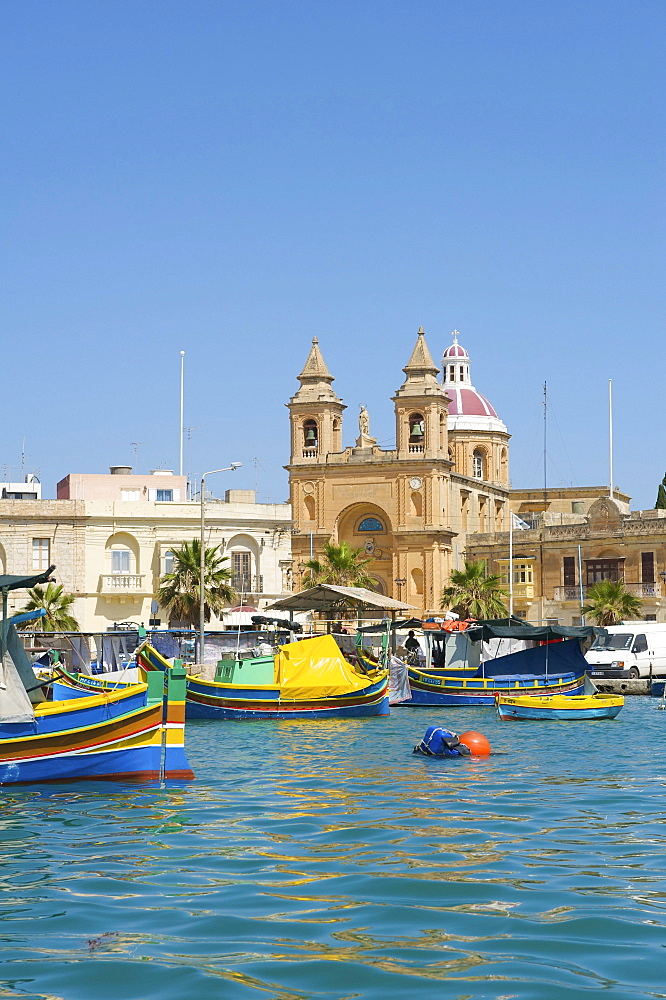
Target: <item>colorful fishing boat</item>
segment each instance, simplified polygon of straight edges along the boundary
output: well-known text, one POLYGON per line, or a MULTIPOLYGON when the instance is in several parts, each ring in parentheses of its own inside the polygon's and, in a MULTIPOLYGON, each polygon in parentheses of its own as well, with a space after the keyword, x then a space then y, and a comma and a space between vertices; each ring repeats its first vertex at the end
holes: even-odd
MULTIPOLYGON (((186 718, 191 719, 298 719, 367 717, 389 714, 388 699, 388 671, 374 664, 366 673, 347 661, 330 634, 282 645, 276 655, 220 660, 210 679, 192 667, 187 679, 186 718)), ((148 671, 166 670, 170 664, 148 643, 144 643, 137 651, 137 662, 148 671)))
POLYGON ((37 577, 0 577, 3 605, 0 668, 0 785, 76 779, 114 779, 151 780, 194 777, 184 751, 185 670, 177 667, 169 670, 164 697, 164 678, 145 674, 140 683, 93 687, 70 676, 57 686, 57 697, 47 701, 46 694, 50 682, 36 677, 13 624, 6 617, 8 590, 48 581, 53 568, 37 577))
POLYGON ((498 714, 501 720, 553 720, 566 721, 612 719, 618 715, 624 704, 624 697, 619 695, 599 693, 591 695, 571 696, 514 696, 498 695, 496 703, 498 714))
POLYGON ((580 648, 580 640, 598 631, 592 628, 570 628, 553 625, 538 627, 512 619, 511 621, 473 623, 465 630, 445 628, 423 630, 424 651, 423 663, 409 665, 408 676, 412 698, 401 702, 401 706, 422 706, 426 707, 475 705, 494 706, 496 695, 516 695, 529 696, 558 695, 575 696, 584 692, 587 664, 580 648), (494 641, 503 642, 510 651, 517 643, 531 647, 481 660, 482 643, 490 643, 494 641))

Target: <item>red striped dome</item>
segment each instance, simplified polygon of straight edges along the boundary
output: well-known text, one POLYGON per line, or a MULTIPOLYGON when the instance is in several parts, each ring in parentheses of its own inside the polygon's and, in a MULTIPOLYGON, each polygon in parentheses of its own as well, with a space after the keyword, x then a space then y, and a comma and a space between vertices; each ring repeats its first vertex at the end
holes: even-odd
POLYGON ((469 415, 498 417, 497 413, 487 399, 483 396, 472 386, 462 387, 446 384, 446 392, 451 401, 448 411, 450 415, 469 415))

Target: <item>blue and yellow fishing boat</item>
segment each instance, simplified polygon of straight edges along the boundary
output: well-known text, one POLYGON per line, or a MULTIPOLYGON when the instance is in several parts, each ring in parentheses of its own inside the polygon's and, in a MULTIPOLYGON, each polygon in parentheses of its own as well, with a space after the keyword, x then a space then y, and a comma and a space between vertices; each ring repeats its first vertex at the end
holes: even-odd
MULTIPOLYGON (((388 699, 388 671, 373 663, 366 673, 356 668, 345 659, 332 636, 325 635, 283 645, 276 655, 220 660, 211 679, 192 668, 187 678, 186 718, 191 719, 282 719, 354 718, 389 714, 388 699)), ((147 670, 165 670, 170 665, 148 642, 137 649, 137 662, 147 670)))
POLYGON ((499 695, 496 702, 498 714, 502 721, 515 720, 545 720, 568 721, 612 719, 618 715, 624 704, 624 697, 620 695, 598 693, 589 695, 573 696, 539 696, 533 697, 499 695))
POLYGON ((185 670, 176 668, 169 671, 164 696, 164 678, 145 674, 139 683, 95 686, 71 676, 63 676, 63 683, 57 684, 57 696, 49 701, 46 696, 51 682, 36 678, 12 622, 7 619, 7 591, 48 581, 52 568, 37 577, 0 576, 0 584, 3 600, 0 659, 0 785, 76 779, 130 779, 193 778, 184 749, 185 670))
POLYGON ((493 706, 497 695, 513 695, 530 696, 557 695, 575 696, 584 692, 587 664, 580 647, 581 640, 602 630, 589 627, 572 628, 554 625, 533 626, 513 618, 509 621, 469 623, 469 628, 450 630, 445 627, 424 629, 422 641, 426 649, 422 664, 410 664, 407 671, 412 698, 401 702, 401 706, 493 706), (481 659, 481 643, 494 644, 494 657, 481 659), (518 643, 531 647, 502 655, 502 642, 509 651, 518 643))

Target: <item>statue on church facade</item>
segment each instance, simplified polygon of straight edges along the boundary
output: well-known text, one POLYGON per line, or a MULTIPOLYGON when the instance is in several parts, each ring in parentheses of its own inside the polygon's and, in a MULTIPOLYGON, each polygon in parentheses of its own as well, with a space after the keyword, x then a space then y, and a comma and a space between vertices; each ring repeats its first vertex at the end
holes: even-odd
POLYGON ((371 447, 377 444, 377 440, 369 435, 370 426, 370 420, 368 411, 363 403, 361 404, 359 415, 359 436, 356 440, 356 448, 366 448, 371 447))

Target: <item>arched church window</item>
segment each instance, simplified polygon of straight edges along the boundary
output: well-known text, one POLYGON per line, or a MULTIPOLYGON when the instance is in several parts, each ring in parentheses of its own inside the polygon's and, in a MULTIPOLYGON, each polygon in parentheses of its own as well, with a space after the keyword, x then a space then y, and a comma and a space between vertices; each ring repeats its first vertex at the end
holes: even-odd
POLYGON ((473 453, 473 477, 479 479, 484 479, 484 453, 479 449, 475 449, 473 453))
POLYGON ((424 419, 422 414, 415 413, 410 415, 409 420, 409 445, 423 445, 425 436, 424 423, 424 419))
POLYGON ((375 517, 370 516, 363 519, 359 524, 357 528, 357 532, 382 532, 385 530, 381 521, 375 517))
POLYGON ((314 497, 309 495, 304 498, 305 518, 311 521, 315 519, 315 502, 314 497))
POLYGON ((312 449, 316 450, 318 447, 318 431, 317 422, 313 419, 304 420, 303 427, 303 433, 304 437, 303 444, 305 450, 312 449))

